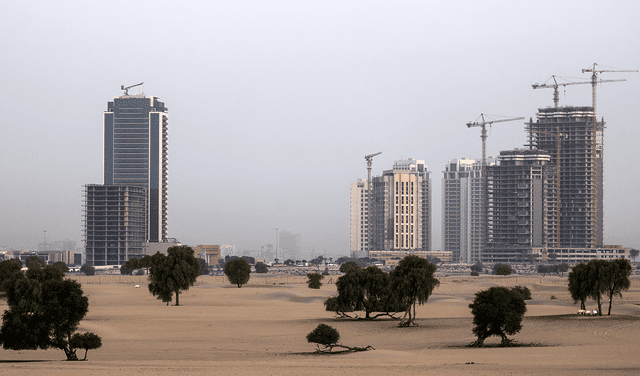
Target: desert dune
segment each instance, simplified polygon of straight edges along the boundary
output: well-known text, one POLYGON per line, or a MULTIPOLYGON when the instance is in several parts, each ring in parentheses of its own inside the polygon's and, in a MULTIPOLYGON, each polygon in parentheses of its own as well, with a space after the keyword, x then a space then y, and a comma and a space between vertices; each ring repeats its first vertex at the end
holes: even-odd
MULTIPOLYGON (((0 374, 13 375, 121 374, 174 375, 222 374, 227 375, 387 375, 391 374, 504 375, 544 374, 563 375, 640 375, 640 280, 633 278, 631 290, 623 293, 623 299, 615 298, 611 316, 595 317, 578 316, 565 286, 566 277, 520 278, 517 284, 531 288, 533 300, 528 301, 522 332, 510 337, 523 346, 511 348, 499 348, 499 338, 487 339, 487 348, 466 348, 473 341, 471 312, 468 307, 476 292, 497 285, 515 285, 515 279, 486 278, 468 279, 444 278, 427 303, 417 309, 417 327, 397 328, 397 321, 387 319, 371 321, 337 319, 333 314, 324 310, 323 301, 336 293, 335 284, 324 284, 320 290, 308 289, 302 276, 252 276, 249 284, 239 288, 226 282, 223 277, 199 276, 198 283, 180 296, 181 306, 167 306, 148 293, 145 277, 113 276, 77 277, 90 301, 89 312, 80 325, 80 331, 91 331, 103 337, 103 348, 89 352, 87 362, 67 362, 61 350, 16 351, 0 349, 0 374), (306 342, 305 336, 320 323, 331 325, 340 332, 342 344, 353 346, 373 346, 376 350, 354 353, 314 354, 315 345, 306 342)), ((6 301, 1 299, 0 310, 6 309, 6 301)), ((588 309, 595 309, 595 303, 589 300, 588 309)), ((609 304, 603 304, 605 314, 609 304)))

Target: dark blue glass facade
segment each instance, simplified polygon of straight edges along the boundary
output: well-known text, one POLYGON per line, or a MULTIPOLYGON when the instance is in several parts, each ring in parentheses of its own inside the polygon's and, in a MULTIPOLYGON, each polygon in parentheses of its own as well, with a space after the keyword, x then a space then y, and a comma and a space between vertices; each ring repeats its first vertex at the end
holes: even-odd
POLYGON ((121 185, 143 186, 147 188, 148 196, 147 218, 148 228, 148 240, 152 242, 165 241, 167 237, 167 180, 168 109, 155 97, 149 97, 142 95, 127 95, 115 98, 108 104, 108 108, 104 115, 104 185, 114 184, 121 185))

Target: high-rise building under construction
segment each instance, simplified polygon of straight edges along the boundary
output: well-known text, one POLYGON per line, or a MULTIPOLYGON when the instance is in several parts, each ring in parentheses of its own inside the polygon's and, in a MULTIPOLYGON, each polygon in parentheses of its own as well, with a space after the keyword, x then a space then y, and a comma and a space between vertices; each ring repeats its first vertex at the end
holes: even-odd
POLYGON ((552 192, 547 192, 549 199, 556 207, 556 221, 548 230, 547 247, 595 248, 603 246, 603 141, 604 121, 596 122, 592 107, 552 107, 538 110, 536 121, 531 120, 527 125, 531 146, 550 156, 548 165, 554 172, 557 189, 552 192))
POLYGON ((125 94, 109 102, 103 116, 104 156, 103 171, 104 185, 89 184, 84 187, 84 229, 83 233, 87 263, 91 265, 120 265, 132 257, 140 257, 147 252, 144 246, 152 243, 167 242, 168 220, 167 206, 168 184, 168 111, 164 104, 155 97, 142 94, 128 95, 128 88, 124 88, 125 94))

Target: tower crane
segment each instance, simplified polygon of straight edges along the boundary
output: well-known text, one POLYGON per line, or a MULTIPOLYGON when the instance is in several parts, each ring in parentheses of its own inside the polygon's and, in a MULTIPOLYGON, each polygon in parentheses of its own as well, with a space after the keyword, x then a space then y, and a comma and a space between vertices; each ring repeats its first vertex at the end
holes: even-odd
MULTIPOLYGON (((536 83, 531 85, 533 89, 552 88, 554 89, 553 99, 554 103, 554 107, 558 107, 559 100, 559 96, 558 87, 563 86, 565 87, 571 85, 589 84, 593 82, 589 81, 577 82, 564 82, 558 83, 557 78, 563 78, 559 76, 552 75, 545 83, 541 84, 536 83), (553 84, 547 82, 551 79, 553 79, 553 84)), ((613 80, 600 80, 596 82, 598 83, 612 82, 627 81, 624 79, 615 79, 613 80)))
POLYGON ((490 125, 494 123, 521 120, 525 117, 519 117, 494 120, 485 120, 485 114, 481 112, 480 118, 483 120, 480 122, 467 122, 467 128, 476 127, 481 127, 482 153, 482 165, 481 163, 482 175, 482 247, 486 247, 487 233, 487 213, 488 201, 487 184, 486 161, 486 140, 487 138, 486 125, 490 125))
POLYGON ((368 216, 367 221, 367 226, 368 246, 367 257, 369 257, 369 251, 372 250, 373 241, 372 220, 372 202, 371 198, 372 194, 371 183, 371 177, 372 159, 376 156, 382 154, 382 152, 378 152, 364 156, 367 164, 368 175, 367 186, 367 206, 368 204, 367 213, 368 216))
MULTIPOLYGON (((597 179, 597 126, 596 95, 596 89, 598 81, 597 78, 599 73, 612 72, 638 72, 638 70, 623 70, 617 69, 613 70, 607 69, 598 69, 597 63, 594 63, 590 68, 582 69, 582 73, 586 73, 588 72, 592 73, 591 79, 592 87, 593 122, 593 141, 592 150, 593 154, 592 171, 595 183, 593 191, 594 193, 592 201, 593 209, 593 228, 597 228, 598 198, 597 193, 598 188, 597 179)), ((597 247, 597 234, 594 238, 593 247, 597 247)))
POLYGON ((141 83, 133 85, 126 87, 123 85, 121 85, 121 90, 123 90, 125 91, 124 96, 129 95, 128 92, 129 89, 135 87, 143 85, 143 82, 141 82, 141 83))

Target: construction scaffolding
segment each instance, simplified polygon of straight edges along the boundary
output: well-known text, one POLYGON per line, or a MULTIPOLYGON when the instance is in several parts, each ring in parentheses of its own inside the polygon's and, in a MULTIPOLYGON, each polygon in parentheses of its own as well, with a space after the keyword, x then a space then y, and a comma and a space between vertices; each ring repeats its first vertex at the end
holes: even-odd
POLYGON ((596 122, 596 132, 594 133, 594 113, 592 107, 559 107, 539 109, 536 122, 530 121, 526 128, 529 134, 529 145, 551 156, 549 166, 557 166, 557 188, 556 197, 557 217, 555 226, 547 230, 549 239, 557 238, 555 242, 548 245, 558 247, 583 248, 603 247, 603 133, 605 126, 604 121, 596 122))
POLYGON ((86 263, 93 266, 122 265, 130 258, 145 256, 144 245, 148 235, 147 216, 147 188, 142 186, 116 185, 103 185, 91 184, 84 186, 84 196, 83 239, 85 243, 86 257, 86 263))
POLYGON ((548 192, 553 192, 555 185, 555 170, 549 166, 550 156, 544 152, 536 150, 513 150, 500 152, 499 165, 488 167, 487 172, 487 194, 489 203, 487 212, 488 242, 481 258, 483 262, 498 262, 519 261, 526 254, 525 250, 535 247, 546 246, 548 241, 547 232, 555 215, 554 195, 548 192))

